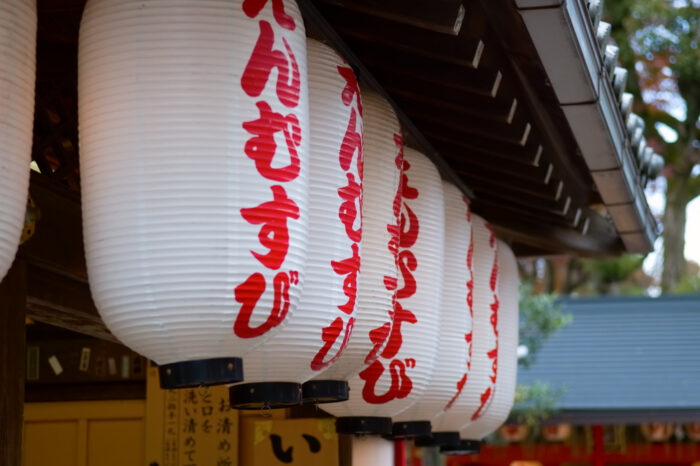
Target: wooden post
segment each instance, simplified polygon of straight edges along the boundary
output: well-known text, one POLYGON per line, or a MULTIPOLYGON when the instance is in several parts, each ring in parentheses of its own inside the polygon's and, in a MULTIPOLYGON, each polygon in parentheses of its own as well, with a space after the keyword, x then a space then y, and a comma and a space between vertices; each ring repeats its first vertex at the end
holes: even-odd
POLYGON ((20 260, 16 260, 14 264, 0 285, 0 464, 10 466, 21 466, 21 461, 24 395, 26 339, 25 326, 26 284, 25 264, 20 260))
POLYGON ((602 425, 592 425, 593 447, 592 462, 593 466, 605 466, 605 457, 604 434, 604 430, 602 425))

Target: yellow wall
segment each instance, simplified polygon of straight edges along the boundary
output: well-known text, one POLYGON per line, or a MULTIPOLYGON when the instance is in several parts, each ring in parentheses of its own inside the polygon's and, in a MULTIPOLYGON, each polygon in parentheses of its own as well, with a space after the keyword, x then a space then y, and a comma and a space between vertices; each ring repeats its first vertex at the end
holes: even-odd
POLYGON ((23 441, 23 466, 118 466, 143 465, 145 460, 145 419, 146 403, 143 399, 133 401, 110 401, 43 403, 29 403, 25 405, 23 441))
POLYGON ((332 418, 288 419, 286 409, 263 412, 238 412, 228 407, 228 389, 223 386, 198 389, 161 390, 158 383, 157 369, 152 367, 148 369, 146 400, 25 403, 23 442, 23 466, 142 466, 146 465, 171 466, 267 466, 290 464, 333 466, 338 464, 338 440, 332 418), (243 448, 239 449, 239 433, 243 448))

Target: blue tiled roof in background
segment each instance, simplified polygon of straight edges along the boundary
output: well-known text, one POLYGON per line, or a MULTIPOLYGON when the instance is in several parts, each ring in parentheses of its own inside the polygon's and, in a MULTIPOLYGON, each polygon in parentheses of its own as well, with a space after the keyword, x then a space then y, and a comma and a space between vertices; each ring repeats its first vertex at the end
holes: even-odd
POLYGON ((518 383, 547 382, 553 387, 567 387, 558 406, 564 410, 700 408, 700 295, 653 298, 618 298, 570 299, 563 302, 564 308, 573 315, 573 321, 545 342, 534 363, 529 369, 519 368, 518 383))

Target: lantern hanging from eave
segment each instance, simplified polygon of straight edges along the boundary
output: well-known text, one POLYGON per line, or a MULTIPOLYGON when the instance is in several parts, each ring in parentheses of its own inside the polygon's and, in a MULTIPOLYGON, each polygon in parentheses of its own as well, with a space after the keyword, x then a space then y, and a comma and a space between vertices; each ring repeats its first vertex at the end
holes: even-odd
MULTIPOLYGON (((304 286, 298 307, 284 329, 244 357, 245 382, 229 388, 232 407, 278 407, 301 403, 301 384, 332 364, 341 354, 353 329, 360 258, 362 181, 362 104, 354 72, 332 48, 310 38, 307 43, 310 125, 309 212, 309 246, 304 286)), ((342 382, 330 396, 347 400, 347 384, 342 382)))
MULTIPOLYGON (((499 308, 497 240, 490 225, 482 217, 471 213, 471 232, 473 240, 473 308, 471 360, 467 380, 457 401, 458 407, 454 407, 463 416, 459 431, 468 421, 473 422, 482 417, 492 402, 497 379, 498 349, 499 340, 498 327, 499 308)), ((456 449, 454 445, 440 447, 446 451, 463 451, 478 450, 479 442, 467 443, 456 449)))
POLYGON ((367 371, 363 390, 376 380, 376 385, 373 389, 376 399, 387 399, 386 393, 395 393, 395 398, 386 401, 387 408, 394 409, 391 405, 407 407, 393 417, 393 434, 396 439, 430 435, 430 420, 436 412, 435 405, 425 401, 435 395, 436 386, 452 382, 453 376, 452 371, 439 373, 434 370, 440 359, 439 350, 442 307, 442 280, 445 237, 445 216, 443 187, 439 172, 433 163, 424 155, 408 147, 405 151, 402 185, 402 204, 399 261, 400 286, 397 292, 393 326, 389 342, 374 367, 367 371), (400 371, 399 386, 395 388, 394 372, 389 373, 395 366, 400 371), (390 370, 382 370, 380 363, 384 364, 390 370))
POLYGON ((85 245, 90 284, 95 303, 109 329, 129 347, 160 364, 161 385, 168 388, 241 381, 241 357, 281 328, 298 303, 306 265, 309 139, 305 28, 294 0, 277 1, 155 0, 89 0, 84 11, 79 40, 79 79, 80 157, 85 245))
POLYGON ((473 236, 471 222, 472 214, 466 198, 456 186, 443 180, 445 212, 444 246, 445 250, 442 277, 442 311, 439 348, 432 379, 429 388, 419 402, 431 412, 432 436, 417 439, 416 444, 420 446, 438 446, 459 444, 460 438, 459 430, 464 423, 464 419, 471 415, 472 406, 463 404, 466 398, 459 396, 469 380, 470 374, 472 341, 473 295, 474 280, 473 273, 473 236))
POLYGON ((2 149, 0 153, 0 281, 4 278, 14 259, 20 240, 25 218, 29 181, 33 128, 36 57, 36 42, 37 20, 36 2, 32 0, 4 0, 0 5, 0 145, 2 149))
POLYGON ((402 136, 398 120, 390 104, 382 97, 372 91, 363 91, 364 129, 363 230, 361 243, 362 259, 358 283, 356 320, 352 334, 344 352, 336 362, 314 379, 304 384, 304 398, 315 400, 323 396, 325 386, 350 380, 351 391, 349 400, 324 406, 325 410, 338 417, 337 430, 343 433, 370 434, 391 434, 391 414, 381 410, 381 405, 366 403, 362 397, 362 378, 358 373, 371 367, 384 349, 390 333, 394 297, 398 281, 399 218, 401 207, 401 196, 400 183, 404 156, 402 136))
POLYGON ((486 408, 482 416, 466 424, 461 431, 462 438, 468 441, 479 441, 499 428, 507 419, 513 405, 515 393, 517 368, 517 357, 519 318, 519 279, 517 261, 510 247, 499 239, 497 242, 498 256, 498 356, 497 377, 491 402, 486 408))

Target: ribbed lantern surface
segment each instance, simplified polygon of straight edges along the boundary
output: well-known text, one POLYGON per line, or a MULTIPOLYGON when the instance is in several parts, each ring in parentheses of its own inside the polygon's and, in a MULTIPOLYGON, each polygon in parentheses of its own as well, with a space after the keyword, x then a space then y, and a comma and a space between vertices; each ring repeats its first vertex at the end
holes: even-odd
POLYGON ((308 260, 303 290, 298 308, 284 329, 245 357, 245 382, 281 381, 302 383, 330 366, 341 354, 353 329, 360 259, 362 182, 362 106, 357 82, 353 71, 332 48, 309 38, 307 46, 310 112, 309 237, 308 260))
POLYGON ((280 328, 299 302, 306 262, 308 214, 308 158, 309 136, 305 29, 295 1, 135 0, 89 0, 84 11, 79 44, 79 104, 84 231, 87 262, 93 298, 107 326, 126 345, 161 364, 244 355, 280 328))
POLYGON ((389 410, 400 409, 399 414, 393 417, 395 434, 411 436, 430 429, 430 420, 435 413, 434 405, 424 401, 424 397, 432 398, 436 385, 444 384, 443 380, 453 378, 451 374, 434 372, 434 368, 442 356, 438 351, 441 337, 440 332, 442 308, 442 279, 444 256, 445 224, 444 196, 441 178, 435 165, 424 155, 408 147, 405 151, 402 185, 402 204, 399 261, 399 285, 389 342, 374 365, 363 372, 363 396, 366 402, 382 402, 389 410), (403 425, 399 424, 405 422, 423 424, 403 425))
POLYGON ((15 257, 24 223, 27 200, 33 131, 37 19, 36 4, 34 0, 3 0, 0 4, 0 144, 1 148, 0 153, 0 281, 5 276, 15 257))
MULTIPOLYGON (((335 364, 331 366, 316 378, 346 380, 364 369, 375 361, 385 345, 391 328, 391 318, 393 310, 393 298, 397 287, 398 267, 399 218, 401 205, 400 181, 403 162, 403 144, 400 127, 394 111, 386 100, 371 91, 362 92, 364 120, 363 231, 361 243, 362 259, 358 283, 356 319, 353 332, 344 352, 335 364)), ((337 416, 373 416, 378 406, 364 403, 359 389, 351 392, 350 401, 324 406, 324 409, 337 416)), ((357 384, 361 380, 357 375, 354 379, 357 384)))
POLYGON ((498 290, 498 267, 497 240, 489 224, 478 215, 471 214, 473 245, 473 306, 471 364, 467 376, 467 381, 459 398, 460 413, 464 413, 462 426, 475 421, 482 417, 492 403, 498 375, 497 370, 498 364, 500 301, 498 290))
MULTIPOLYGON (((371 91, 363 90, 362 95, 364 122, 364 150, 362 232, 361 248, 362 258, 358 282, 356 319, 353 331, 345 350, 337 362, 322 372, 317 378, 328 379, 347 379, 364 368, 366 362, 376 358, 376 352, 384 346, 390 325, 393 298, 398 274, 397 266, 398 244, 398 222, 400 210, 400 183, 403 158, 403 142, 399 122, 390 104, 379 95, 371 91)), ((352 412, 348 404, 336 404, 328 410, 344 412, 352 412)))
POLYGON ((517 349, 518 345, 519 311, 519 279, 516 259, 510 247, 503 242, 498 240, 499 282, 498 286, 500 303, 499 316, 498 377, 492 403, 482 418, 466 425, 461 434, 464 439, 479 440, 492 433, 506 421, 514 401, 517 371, 517 349))
POLYGON ((465 386, 470 380, 472 341, 473 298, 474 278, 473 270, 474 250, 471 219, 472 215, 466 199, 456 186, 448 182, 443 182, 445 210, 445 245, 444 266, 442 274, 442 311, 439 349, 432 380, 429 388, 420 403, 430 405, 433 413, 431 420, 433 433, 440 432, 458 432, 470 414, 471 407, 464 404, 465 398, 460 396, 465 386))

